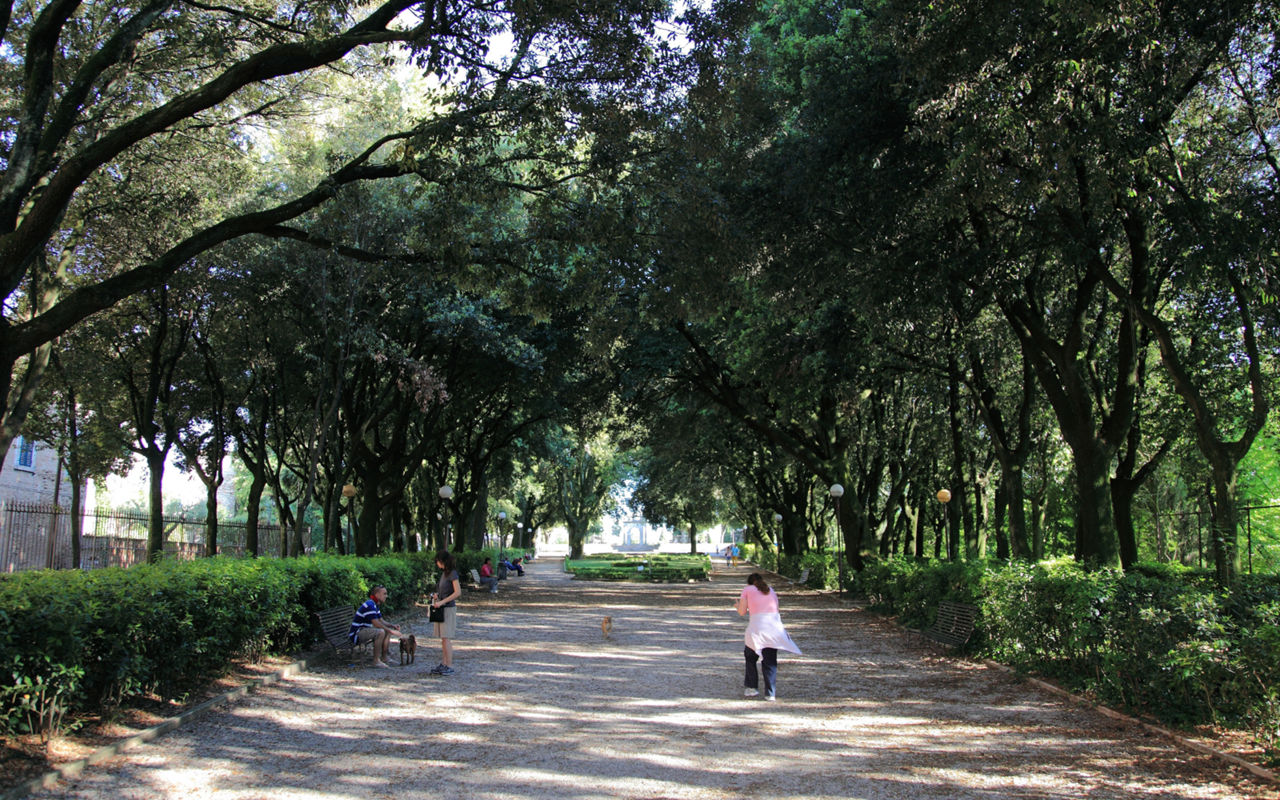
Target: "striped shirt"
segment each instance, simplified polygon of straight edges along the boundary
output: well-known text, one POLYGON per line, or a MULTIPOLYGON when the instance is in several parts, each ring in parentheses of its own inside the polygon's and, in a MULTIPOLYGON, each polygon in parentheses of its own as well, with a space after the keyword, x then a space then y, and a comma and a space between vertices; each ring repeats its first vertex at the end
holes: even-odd
POLYGON ((371 627, 372 620, 381 618, 382 616, 377 604, 372 598, 369 598, 358 608, 349 631, 348 637, 353 643, 357 643, 357 631, 363 627, 371 627))

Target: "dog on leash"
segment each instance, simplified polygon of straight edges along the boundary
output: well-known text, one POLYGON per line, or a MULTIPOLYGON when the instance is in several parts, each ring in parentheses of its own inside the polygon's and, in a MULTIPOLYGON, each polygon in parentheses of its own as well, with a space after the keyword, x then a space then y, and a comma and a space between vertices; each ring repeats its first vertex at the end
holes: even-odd
POLYGON ((605 638, 609 638, 613 629, 613 621, 611 616, 605 616, 602 620, 601 625, 602 633, 605 638))
POLYGON ((399 641, 400 665, 413 664, 416 657, 416 637, 411 634, 406 637, 401 637, 399 641))

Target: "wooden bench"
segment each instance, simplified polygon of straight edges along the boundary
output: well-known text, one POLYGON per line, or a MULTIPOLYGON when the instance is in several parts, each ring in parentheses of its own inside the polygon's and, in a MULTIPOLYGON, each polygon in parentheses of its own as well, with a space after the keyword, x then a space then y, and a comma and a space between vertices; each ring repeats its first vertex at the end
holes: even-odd
POLYGON ((965 644, 972 635, 978 609, 972 605, 950 601, 940 601, 938 608, 937 618, 932 626, 921 633, 928 638, 949 646, 956 647, 965 644))
POLYGON ((323 610, 315 613, 325 640, 334 649, 335 655, 339 655, 343 649, 350 650, 350 657, 354 659, 358 650, 362 651, 367 649, 372 652, 372 641, 359 645, 355 644, 347 637, 354 617, 355 606, 340 606, 323 610))

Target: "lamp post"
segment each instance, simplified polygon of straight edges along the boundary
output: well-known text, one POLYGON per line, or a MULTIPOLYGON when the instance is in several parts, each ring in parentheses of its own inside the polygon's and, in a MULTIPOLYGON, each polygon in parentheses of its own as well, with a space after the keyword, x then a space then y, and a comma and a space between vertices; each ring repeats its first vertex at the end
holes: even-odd
POLYGON ((955 535, 952 528, 949 516, 949 509, 947 505, 952 497, 952 494, 949 489, 943 488, 936 493, 936 499, 943 505, 944 521, 947 539, 947 550, 948 560, 957 560, 958 556, 958 544, 955 540, 955 535))
POLYGON ((354 504, 353 499, 357 492, 356 487, 352 484, 348 483, 343 486, 341 492, 342 496, 347 500, 347 543, 346 552, 351 555, 353 542, 352 539, 352 519, 354 512, 354 504))
MULTIPOLYGON (((446 484, 440 487, 438 494, 443 502, 444 507, 447 512, 449 508, 449 502, 454 495, 453 488, 446 484)), ((446 515, 443 522, 444 526, 444 545, 446 549, 449 547, 449 518, 447 514, 446 515)))
POLYGON ((776 529, 776 542, 775 540, 776 550, 780 560, 781 553, 782 533, 781 524, 783 517, 780 513, 775 512, 773 516, 776 529))
POLYGON ((506 512, 502 511, 497 513, 498 524, 499 546, 499 556, 501 559, 505 546, 505 537, 504 524, 507 517, 506 512))
POLYGON ((837 525, 836 530, 838 553, 838 590, 841 600, 843 595, 843 566, 844 566, 842 541, 843 536, 840 524, 840 499, 844 493, 844 487, 837 483, 831 485, 829 489, 830 496, 834 499, 837 525))
POLYGON ((516 525, 517 529, 517 537, 520 541, 519 548, 522 552, 524 551, 523 538, 523 523, 517 521, 516 525))

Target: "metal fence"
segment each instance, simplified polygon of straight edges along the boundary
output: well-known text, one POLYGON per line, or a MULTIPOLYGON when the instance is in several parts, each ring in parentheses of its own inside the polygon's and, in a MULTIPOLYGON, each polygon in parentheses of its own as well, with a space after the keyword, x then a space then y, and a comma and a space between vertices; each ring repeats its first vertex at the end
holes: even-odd
MULTIPOLYGON (((1244 573, 1280 574, 1280 503, 1240 506, 1239 531, 1241 548, 1241 568, 1244 573)), ((1158 513, 1157 525, 1163 520, 1173 525, 1168 531, 1167 552, 1158 558, 1181 561, 1186 564, 1203 567, 1212 564, 1211 539, 1211 514, 1207 511, 1158 513)))
MULTIPOLYGON (((71 515, 67 509, 55 506, 15 502, 0 504, 0 572, 10 573, 27 570, 48 568, 65 569, 72 567, 71 515)), ((85 514, 81 538, 81 568, 128 567, 146 561, 149 519, 146 515, 106 512, 85 514)), ((166 534, 164 547, 166 556, 189 560, 205 555, 205 520, 165 517, 164 522, 166 534)), ((220 521, 218 527, 218 551, 221 555, 244 556, 246 524, 220 521)), ((279 525, 259 525, 260 555, 278 555, 271 546, 280 540, 279 525)))

